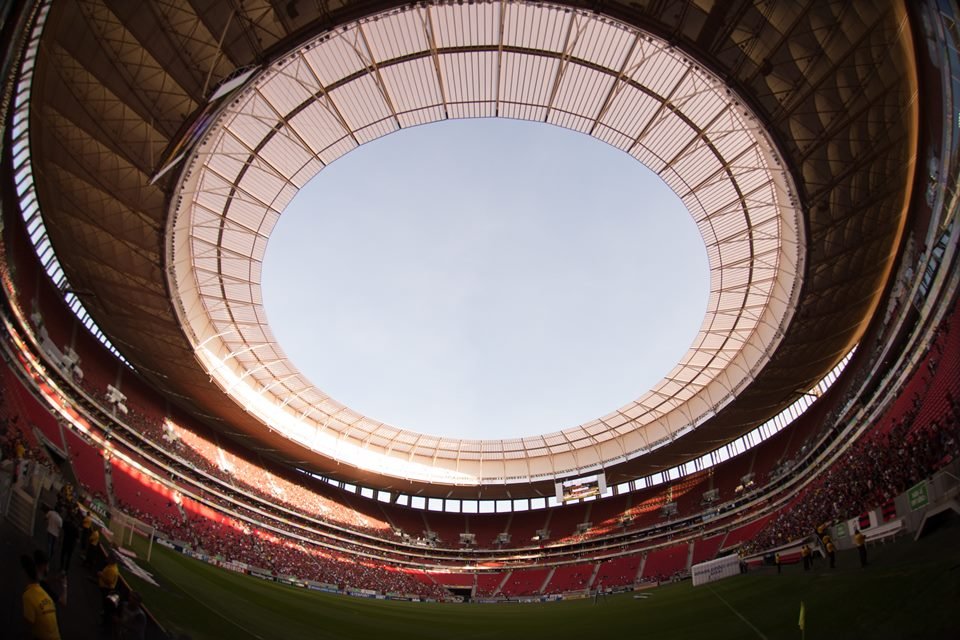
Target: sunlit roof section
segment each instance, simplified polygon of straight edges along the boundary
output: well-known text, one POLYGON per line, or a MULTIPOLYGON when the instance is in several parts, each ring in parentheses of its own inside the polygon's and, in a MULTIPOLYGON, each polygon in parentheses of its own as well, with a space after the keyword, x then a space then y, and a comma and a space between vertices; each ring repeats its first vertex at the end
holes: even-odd
MULTIPOLYGON (((608 487, 601 497, 624 494, 663 484, 712 468, 761 444, 795 422, 821 397, 827 392, 838 379, 856 352, 856 345, 832 370, 784 410, 739 438, 701 456, 660 472, 608 487)), ((449 508, 450 503, 462 507, 464 512, 475 513, 517 510, 518 504, 524 509, 541 509, 563 506, 554 495, 543 498, 520 498, 512 500, 480 500, 442 499, 444 512, 460 512, 449 508), (501 503, 503 508, 496 508, 495 502, 501 503)), ((399 504, 426 509, 426 500, 422 497, 406 494, 396 494, 389 499, 399 504)), ((355 485, 300 469, 301 472, 348 491, 357 492, 355 485)), ((778 463, 771 473, 773 478, 790 471, 796 463, 795 457, 778 463)), ((375 489, 367 489, 370 493, 375 489)))
MULTIPOLYGON (((707 421, 753 379, 779 343, 795 309, 804 260, 800 213, 792 182, 770 138, 741 100, 719 79, 662 40, 599 15, 549 5, 507 2, 492 4, 412 5, 337 28, 274 62, 219 114, 218 122, 185 166, 171 218, 167 246, 170 285, 183 326, 206 370, 236 401, 271 427, 304 446, 354 466, 403 478, 465 485, 521 483, 588 471, 635 458, 679 437, 707 421), (270 232, 297 191, 327 165, 363 143, 409 126, 465 117, 509 117, 553 124, 593 136, 631 155, 659 175, 681 198, 702 234, 711 271, 710 298, 701 330, 686 354, 665 379, 627 405, 584 424, 535 437, 491 441, 463 440, 423 434, 375 421, 333 400, 297 371, 274 339, 266 320, 260 290, 261 266, 270 232)), ((324 295, 321 281, 316 290, 301 295, 324 295)))

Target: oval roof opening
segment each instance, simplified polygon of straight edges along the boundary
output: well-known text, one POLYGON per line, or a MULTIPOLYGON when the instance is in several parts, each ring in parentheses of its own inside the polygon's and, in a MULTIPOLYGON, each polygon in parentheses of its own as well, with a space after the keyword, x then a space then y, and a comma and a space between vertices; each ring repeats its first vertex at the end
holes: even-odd
POLYGON ((361 146, 319 173, 290 203, 272 233, 263 265, 263 298, 271 328, 287 356, 315 384, 339 401, 374 419, 429 434, 468 439, 512 438, 565 429, 621 407, 663 378, 688 350, 702 323, 709 293, 709 267, 702 237, 683 203, 658 176, 628 155, 591 137, 556 127, 507 119, 474 119, 443 122, 401 131, 361 146))

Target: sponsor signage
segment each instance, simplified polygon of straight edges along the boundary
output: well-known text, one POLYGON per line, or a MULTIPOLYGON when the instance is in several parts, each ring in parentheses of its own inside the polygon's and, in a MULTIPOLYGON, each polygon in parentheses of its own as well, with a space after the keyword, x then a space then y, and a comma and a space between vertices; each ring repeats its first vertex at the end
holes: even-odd
POLYGON ((740 561, 737 555, 733 554, 731 555, 698 564, 691 567, 691 573, 693 586, 698 586, 740 574, 740 561))
POLYGON ((915 511, 925 507, 929 504, 929 497, 927 487, 927 483, 924 481, 916 485, 908 490, 908 499, 911 510, 915 511))

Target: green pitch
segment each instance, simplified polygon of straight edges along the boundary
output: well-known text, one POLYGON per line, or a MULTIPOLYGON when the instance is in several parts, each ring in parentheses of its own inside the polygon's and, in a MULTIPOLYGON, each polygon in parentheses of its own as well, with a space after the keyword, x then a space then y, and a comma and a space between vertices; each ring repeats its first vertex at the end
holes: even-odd
MULTIPOLYGON (((801 638, 798 620, 801 600, 806 604, 806 638, 960 638, 960 529, 956 526, 938 531, 917 543, 907 540, 871 549, 871 566, 861 571, 854 551, 839 554, 837 569, 830 571, 821 560, 814 571, 804 573, 799 566, 785 567, 782 576, 770 568, 694 589, 688 581, 647 591, 642 600, 630 594, 613 595, 595 605, 593 599, 541 604, 451 604, 378 601, 320 593, 268 582, 218 569, 155 545, 150 566, 160 584, 159 588, 131 579, 151 610, 173 634, 186 633, 194 640, 231 638, 237 640, 356 638, 393 640, 511 638, 536 639, 719 638, 801 638)), ((135 547, 143 557, 144 540, 135 547)))

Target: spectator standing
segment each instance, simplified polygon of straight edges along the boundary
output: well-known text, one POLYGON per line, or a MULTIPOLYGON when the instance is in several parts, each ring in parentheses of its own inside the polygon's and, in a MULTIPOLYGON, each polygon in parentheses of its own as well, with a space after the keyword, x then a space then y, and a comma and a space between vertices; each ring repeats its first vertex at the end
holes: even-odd
POLYGON ((99 528, 93 527, 91 530, 87 539, 86 550, 84 557, 84 566, 91 567, 94 565, 95 556, 100 540, 100 535, 99 528))
POLYGON ((59 603, 60 592, 56 587, 54 582, 51 582, 49 571, 49 559, 43 551, 38 549, 34 551, 33 560, 37 581, 55 603, 59 603))
POLYGON ((46 519, 48 539, 47 557, 54 557, 55 549, 63 528, 63 521, 61 516, 54 508, 50 508, 46 513, 46 519))
POLYGON ((60 636, 54 601, 39 583, 35 563, 29 556, 23 555, 21 559, 21 565, 28 579, 28 584, 22 595, 23 616, 29 628, 30 638, 37 640, 60 640, 60 636))
POLYGON ((115 554, 111 552, 106 565, 98 573, 98 583, 101 593, 103 610, 102 613, 102 621, 105 627, 110 627, 117 609, 118 600, 117 599, 116 588, 119 578, 119 570, 117 558, 115 554))
POLYGON ((85 554, 88 547, 93 525, 92 517, 88 511, 83 516, 80 535, 81 551, 85 554))
POLYGON ((602 579, 598 585, 596 590, 594 602, 595 606, 599 601, 600 597, 602 596, 605 603, 606 599, 606 592, 602 579))
POLYGON ((59 561, 59 569, 64 572, 68 571, 73 552, 80 535, 80 528, 77 521, 76 512, 69 514, 63 525, 62 534, 61 551, 59 561))
POLYGON ((131 591, 126 601, 120 611, 119 620, 120 636, 121 640, 144 640, 146 632, 146 615, 141 605, 141 598, 138 592, 131 591))
POLYGON ((854 538, 854 542, 857 548, 861 567, 865 567, 867 564, 867 552, 865 544, 866 539, 863 533, 859 529, 855 529, 854 538))

